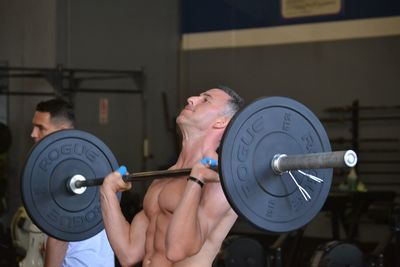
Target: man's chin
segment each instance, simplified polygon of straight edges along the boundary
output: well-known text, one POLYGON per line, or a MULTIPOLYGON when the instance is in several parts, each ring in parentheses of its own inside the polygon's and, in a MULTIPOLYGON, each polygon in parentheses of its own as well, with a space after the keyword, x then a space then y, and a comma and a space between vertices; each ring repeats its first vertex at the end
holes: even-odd
POLYGON ((176 118, 175 122, 176 120, 176 124, 178 124, 178 125, 182 123, 183 121, 183 119, 181 115, 180 115, 176 118))

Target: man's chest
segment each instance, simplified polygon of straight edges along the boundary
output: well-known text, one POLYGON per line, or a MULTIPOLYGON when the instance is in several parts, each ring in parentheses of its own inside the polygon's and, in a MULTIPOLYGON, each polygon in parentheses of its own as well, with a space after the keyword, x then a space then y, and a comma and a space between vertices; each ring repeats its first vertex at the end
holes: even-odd
POLYGON ((152 214, 160 212, 167 213, 173 213, 177 206, 181 198, 185 188, 187 182, 185 178, 175 178, 171 179, 165 179, 156 183, 151 189, 148 193, 152 196, 145 198, 144 206, 146 210, 146 213, 152 214))

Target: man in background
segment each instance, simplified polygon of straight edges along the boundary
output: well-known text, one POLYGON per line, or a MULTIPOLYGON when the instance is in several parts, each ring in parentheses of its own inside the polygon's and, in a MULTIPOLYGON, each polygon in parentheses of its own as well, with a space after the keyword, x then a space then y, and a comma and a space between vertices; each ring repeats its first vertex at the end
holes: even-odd
MULTIPOLYGON (((114 254, 109 244, 105 230, 88 239, 75 242, 70 242, 59 240, 49 236, 45 246, 45 267, 77 267, 84 266, 111 267, 115 267, 114 254)), ((60 130, 74 128, 75 118, 74 112, 71 104, 61 98, 55 98, 38 103, 32 121, 33 127, 31 136, 35 143, 39 141, 47 135, 60 130)))

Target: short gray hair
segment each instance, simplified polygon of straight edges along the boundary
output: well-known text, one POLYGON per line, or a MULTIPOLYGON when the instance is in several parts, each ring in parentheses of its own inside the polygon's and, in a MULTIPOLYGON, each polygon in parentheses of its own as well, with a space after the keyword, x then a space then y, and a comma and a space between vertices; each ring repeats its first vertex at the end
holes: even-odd
POLYGON ((234 114, 244 106, 244 99, 236 92, 232 89, 227 86, 223 85, 219 85, 215 88, 222 90, 223 91, 230 96, 231 99, 228 102, 228 109, 226 110, 226 114, 229 115, 233 116, 234 114))

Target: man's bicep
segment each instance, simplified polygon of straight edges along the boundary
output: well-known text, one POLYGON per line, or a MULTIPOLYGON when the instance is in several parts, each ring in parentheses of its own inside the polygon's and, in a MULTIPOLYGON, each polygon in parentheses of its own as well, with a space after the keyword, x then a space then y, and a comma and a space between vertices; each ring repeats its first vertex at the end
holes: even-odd
POLYGON ((68 242, 59 240, 48 236, 46 244, 45 259, 45 266, 48 267, 57 266, 61 266, 61 265, 64 260, 68 246, 68 242))
POLYGON ((146 240, 146 235, 149 225, 149 220, 144 211, 143 210, 138 213, 137 214, 133 219, 130 226, 130 239, 131 243, 135 246, 138 251, 140 251, 139 255, 140 254, 144 255, 145 244, 146 240))
POLYGON ((200 224, 202 225, 202 229, 207 229, 208 233, 214 230, 222 219, 227 216, 228 213, 233 211, 232 210, 222 190, 215 194, 211 197, 204 197, 200 203, 199 218, 200 224))

